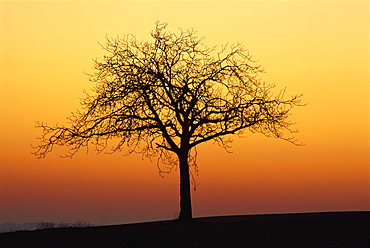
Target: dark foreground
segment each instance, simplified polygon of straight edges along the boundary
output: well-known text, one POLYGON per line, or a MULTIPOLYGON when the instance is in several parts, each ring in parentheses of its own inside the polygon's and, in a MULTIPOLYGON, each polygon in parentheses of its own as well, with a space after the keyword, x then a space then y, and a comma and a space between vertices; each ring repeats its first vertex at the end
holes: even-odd
POLYGON ((335 212, 333 213, 314 213, 234 216, 199 218, 189 223, 182 223, 175 221, 167 221, 133 224, 80 228, 72 228, 28 231, 23 231, 0 234, 0 247, 122 247, 223 247, 227 248, 238 247, 370 247, 370 212, 335 212))

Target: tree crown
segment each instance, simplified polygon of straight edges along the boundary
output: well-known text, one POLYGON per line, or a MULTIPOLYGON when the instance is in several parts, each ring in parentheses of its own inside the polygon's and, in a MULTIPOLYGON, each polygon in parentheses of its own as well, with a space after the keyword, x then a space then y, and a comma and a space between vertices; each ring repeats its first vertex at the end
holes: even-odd
POLYGON ((224 46, 219 50, 205 46, 202 38, 198 38, 194 30, 182 31, 178 34, 166 31, 167 24, 157 23, 155 30, 151 32, 152 42, 140 42, 133 35, 122 38, 108 39, 103 47, 108 52, 101 61, 95 60, 95 73, 90 75, 90 80, 96 84, 93 95, 87 95, 81 102, 83 110, 75 112, 69 118, 70 126, 49 126, 42 123, 37 123, 43 130, 43 134, 40 138, 42 144, 37 147, 35 155, 41 158, 51 151, 55 145, 71 147, 68 156, 72 156, 83 147, 94 145, 98 152, 105 150, 110 140, 116 140, 112 152, 124 151, 128 154, 138 152, 148 157, 158 156, 159 161, 168 164, 170 169, 177 162, 177 158, 171 155, 194 150, 193 155, 189 155, 189 160, 195 163, 196 145, 213 140, 223 148, 227 148, 230 141, 226 136, 230 134, 240 134, 247 129, 272 137, 279 138, 297 144, 293 137, 286 137, 285 133, 295 133, 291 128, 292 123, 288 119, 290 110, 295 106, 300 105, 300 94, 284 100, 284 90, 274 96, 271 90, 274 86, 263 83, 258 77, 263 70, 240 44, 228 47, 224 46))

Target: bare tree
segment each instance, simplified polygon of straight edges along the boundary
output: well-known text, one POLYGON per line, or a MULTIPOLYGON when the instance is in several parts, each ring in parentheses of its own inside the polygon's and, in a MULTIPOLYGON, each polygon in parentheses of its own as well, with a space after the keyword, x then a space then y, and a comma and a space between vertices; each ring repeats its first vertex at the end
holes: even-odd
POLYGON ((181 30, 177 34, 166 31, 167 24, 157 23, 155 30, 151 32, 152 42, 140 42, 133 35, 123 38, 107 39, 106 44, 102 46, 107 52, 102 61, 95 60, 95 73, 90 75, 90 81, 96 83, 93 96, 86 93, 86 97, 81 103, 84 110, 73 113, 69 118, 70 122, 68 126, 49 126, 43 122, 36 125, 44 130, 40 138, 41 143, 33 153, 40 158, 52 151, 54 146, 66 146, 70 148, 67 156, 72 156, 82 148, 93 145, 98 153, 105 150, 108 144, 113 147, 111 152, 122 152, 128 154, 138 152, 149 158, 157 157, 160 172, 164 163, 169 170, 179 165, 180 181, 180 220, 192 220, 192 212, 190 188, 191 184, 191 167, 196 168, 196 146, 211 140, 227 150, 231 141, 226 135, 233 134, 240 135, 245 129, 298 144, 292 136, 286 138, 285 133, 295 133, 291 128, 292 123, 288 119, 290 110, 295 106, 300 106, 300 94, 284 100, 284 90, 274 96, 271 91, 274 86, 263 83, 257 76, 264 70, 253 61, 247 51, 240 45, 221 47, 217 53, 215 48, 206 47, 203 43, 203 38, 196 38, 196 32, 192 30, 185 31, 181 30))

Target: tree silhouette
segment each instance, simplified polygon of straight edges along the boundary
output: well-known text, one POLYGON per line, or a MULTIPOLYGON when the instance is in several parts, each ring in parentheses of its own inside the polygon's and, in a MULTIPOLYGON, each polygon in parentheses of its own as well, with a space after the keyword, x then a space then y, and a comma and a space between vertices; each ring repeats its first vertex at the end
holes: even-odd
POLYGON ((233 134, 239 135, 246 129, 272 137, 279 138, 297 144, 293 137, 286 137, 283 133, 295 133, 291 128, 292 123, 288 119, 290 110, 295 106, 300 106, 300 95, 293 96, 289 99, 284 99, 284 90, 276 95, 271 94, 272 85, 266 85, 257 76, 264 70, 253 61, 247 51, 240 45, 228 47, 224 45, 217 53, 216 48, 206 47, 202 42, 204 38, 197 38, 195 30, 181 31, 177 34, 166 31, 167 24, 157 23, 155 30, 151 32, 152 42, 140 42, 133 35, 123 38, 107 39, 106 44, 102 46, 108 54, 101 61, 95 60, 95 73, 90 75, 90 81, 95 82, 94 95, 88 95, 80 102, 84 110, 73 113, 69 118, 69 126, 49 126, 43 122, 36 125, 44 130, 34 154, 39 158, 43 158, 57 146, 69 146, 69 152, 66 156, 72 156, 83 147, 94 146, 99 153, 107 148, 108 144, 113 145, 112 152, 122 152, 128 154, 138 152, 149 158, 156 157, 159 170, 165 165, 170 170, 178 165, 180 176, 180 209, 179 220, 192 220, 192 212, 190 188, 191 184, 191 167, 196 168, 196 146, 211 140, 227 150, 231 141, 226 135, 233 134))

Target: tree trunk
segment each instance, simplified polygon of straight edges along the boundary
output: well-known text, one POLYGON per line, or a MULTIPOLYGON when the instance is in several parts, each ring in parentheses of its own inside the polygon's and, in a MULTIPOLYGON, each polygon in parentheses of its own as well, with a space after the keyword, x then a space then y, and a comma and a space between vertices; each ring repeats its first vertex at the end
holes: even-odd
POLYGON ((188 151, 184 151, 186 152, 181 152, 178 154, 180 165, 180 212, 178 220, 183 221, 188 221, 192 220, 192 207, 191 202, 190 181, 190 177, 188 159, 188 151))

